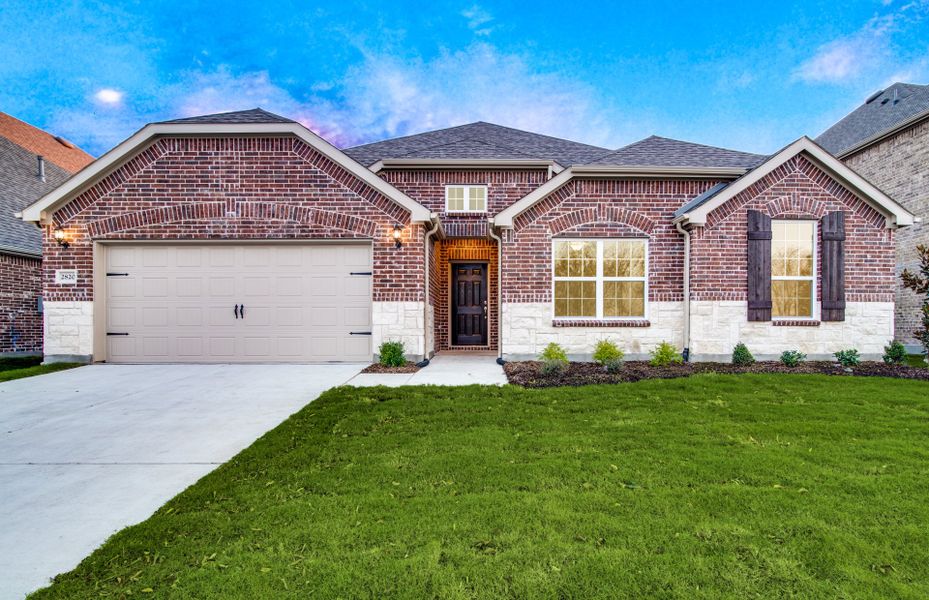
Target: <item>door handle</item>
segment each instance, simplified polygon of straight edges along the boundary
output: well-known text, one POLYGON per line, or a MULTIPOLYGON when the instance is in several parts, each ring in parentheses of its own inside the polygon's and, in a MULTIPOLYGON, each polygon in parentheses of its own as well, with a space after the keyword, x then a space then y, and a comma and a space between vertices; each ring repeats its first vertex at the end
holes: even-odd
POLYGON ((239 317, 239 307, 237 303, 234 307, 234 311, 235 319, 238 319, 239 317))
POLYGON ((245 308, 244 303, 240 305, 240 316, 243 320, 245 317, 245 308))

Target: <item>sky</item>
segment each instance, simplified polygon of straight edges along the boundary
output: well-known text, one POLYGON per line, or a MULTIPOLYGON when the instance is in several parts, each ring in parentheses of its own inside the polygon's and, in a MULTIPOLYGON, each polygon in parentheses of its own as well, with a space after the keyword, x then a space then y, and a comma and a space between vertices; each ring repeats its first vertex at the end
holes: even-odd
POLYGON ((0 110, 69 139, 97 157, 151 121, 259 107, 300 121, 340 147, 481 120, 614 148, 653 134, 753 152, 771 153, 802 135, 816 136, 876 91, 895 81, 929 84, 929 0, 804 1, 796 2, 583 2, 433 2, 390 1, 177 2, 153 0, 114 3, 0 0, 0 110))

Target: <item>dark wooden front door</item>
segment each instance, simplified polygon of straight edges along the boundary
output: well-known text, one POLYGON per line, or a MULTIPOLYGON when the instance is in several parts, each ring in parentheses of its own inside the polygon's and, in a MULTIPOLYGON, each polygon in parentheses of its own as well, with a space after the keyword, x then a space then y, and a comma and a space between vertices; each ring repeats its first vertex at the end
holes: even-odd
POLYGON ((487 264, 452 264, 452 345, 487 345, 487 264))

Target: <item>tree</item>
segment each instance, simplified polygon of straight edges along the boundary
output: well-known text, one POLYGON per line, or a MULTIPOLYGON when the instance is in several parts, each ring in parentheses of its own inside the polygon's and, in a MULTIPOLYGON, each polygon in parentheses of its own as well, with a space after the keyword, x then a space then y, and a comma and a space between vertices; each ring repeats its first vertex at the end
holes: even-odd
POLYGON ((913 273, 906 268, 901 275, 904 287, 912 290, 919 294, 923 295, 921 328, 913 332, 915 336, 923 345, 929 354, 929 247, 922 245, 917 245, 917 251, 920 261, 919 274, 913 273))

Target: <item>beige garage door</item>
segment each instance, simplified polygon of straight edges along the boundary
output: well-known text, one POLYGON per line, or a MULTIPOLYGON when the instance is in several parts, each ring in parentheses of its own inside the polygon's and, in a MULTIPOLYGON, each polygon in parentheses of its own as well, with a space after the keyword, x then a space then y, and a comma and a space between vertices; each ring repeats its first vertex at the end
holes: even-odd
POLYGON ((106 327, 107 361, 141 363, 164 362, 297 362, 364 361, 371 360, 371 248, 369 244, 318 243, 311 245, 113 245, 106 247, 106 327))

